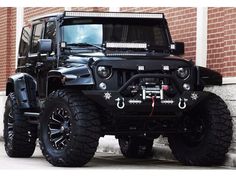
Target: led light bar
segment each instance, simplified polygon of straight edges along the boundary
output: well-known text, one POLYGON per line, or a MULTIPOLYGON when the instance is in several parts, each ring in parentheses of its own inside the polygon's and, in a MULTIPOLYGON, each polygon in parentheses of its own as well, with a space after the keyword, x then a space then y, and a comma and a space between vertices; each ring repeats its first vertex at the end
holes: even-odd
POLYGON ((160 13, 154 13, 156 14, 148 13, 125 13, 111 12, 107 13, 101 12, 83 12, 69 11, 65 11, 64 16, 69 17, 105 17, 122 18, 155 18, 153 19, 157 18, 160 19, 164 18, 164 14, 160 13))
POLYGON ((147 47, 147 43, 106 43, 106 48, 126 48, 141 49, 146 49, 147 47))

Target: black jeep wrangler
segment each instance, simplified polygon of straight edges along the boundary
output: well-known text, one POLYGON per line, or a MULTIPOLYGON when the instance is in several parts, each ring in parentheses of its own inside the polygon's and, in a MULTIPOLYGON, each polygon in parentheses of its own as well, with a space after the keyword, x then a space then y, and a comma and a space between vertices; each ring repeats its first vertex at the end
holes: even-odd
POLYGON ((4 117, 4 136, 6 153, 11 157, 31 157, 38 137, 41 149, 47 161, 56 166, 83 166, 93 157, 98 145, 99 138, 105 135, 115 135, 118 140, 122 154, 127 158, 144 158, 151 157, 152 153, 153 140, 162 135, 168 138, 170 148, 177 160, 187 165, 198 165, 202 166, 215 165, 223 163, 232 139, 232 125, 230 113, 225 103, 219 96, 203 90, 205 86, 222 84, 222 76, 218 73, 209 69, 197 66, 191 61, 185 60, 179 57, 184 54, 184 43, 172 41, 167 22, 162 13, 153 14, 135 13, 111 13, 67 11, 59 14, 49 15, 33 19, 31 23, 23 28, 19 49, 16 73, 8 78, 6 89, 7 98, 4 117))

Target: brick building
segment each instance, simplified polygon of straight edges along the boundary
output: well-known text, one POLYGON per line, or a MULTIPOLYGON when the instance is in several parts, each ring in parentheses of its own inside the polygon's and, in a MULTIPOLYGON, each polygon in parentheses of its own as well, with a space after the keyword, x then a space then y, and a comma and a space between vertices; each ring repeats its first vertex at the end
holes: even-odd
MULTIPOLYGON (((99 7, 78 7, 68 7, 66 8, 0 8, 0 16, 1 20, 0 29, 0 38, 1 42, 0 53, 1 54, 0 63, 1 68, 0 73, 0 106, 1 120, 3 112, 5 99, 5 83, 8 76, 14 73, 16 61, 16 50, 18 46, 21 29, 22 27, 30 18, 44 14, 59 12, 66 10, 97 11, 109 11, 132 12, 164 12, 169 25, 173 40, 185 42, 185 58, 193 60, 198 65, 205 66, 218 71, 223 75, 223 87, 211 87, 207 89, 217 93, 219 95, 226 101, 231 111, 235 126, 236 118, 236 39, 236 8, 204 8, 200 7, 178 8, 168 7, 153 8, 121 7, 117 8, 99 7)), ((234 133, 234 139, 232 142, 230 153, 236 153, 236 133, 234 133)))

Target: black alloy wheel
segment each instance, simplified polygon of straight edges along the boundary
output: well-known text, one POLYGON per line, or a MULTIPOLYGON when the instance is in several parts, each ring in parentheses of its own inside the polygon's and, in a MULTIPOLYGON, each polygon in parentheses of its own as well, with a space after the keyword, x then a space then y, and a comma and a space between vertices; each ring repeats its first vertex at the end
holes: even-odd
POLYGON ((68 113, 68 112, 69 111, 62 107, 63 108, 55 108, 57 109, 53 111, 49 118, 48 127, 48 135, 51 143, 54 148, 60 150, 64 149, 65 145, 66 147, 67 145, 70 140, 71 127, 70 116, 68 113))

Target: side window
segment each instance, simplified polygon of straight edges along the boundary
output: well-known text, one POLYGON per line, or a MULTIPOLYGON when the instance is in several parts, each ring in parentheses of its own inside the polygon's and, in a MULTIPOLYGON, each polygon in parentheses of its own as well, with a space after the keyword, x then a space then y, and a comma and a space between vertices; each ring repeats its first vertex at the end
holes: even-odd
POLYGON ((50 39, 52 40, 52 44, 53 50, 55 49, 56 41, 56 25, 55 21, 50 21, 46 23, 46 28, 45 32, 44 39, 50 39))
POLYGON ((30 34, 31 30, 30 27, 27 26, 23 28, 20 41, 19 52, 19 56, 27 56, 27 54, 29 49, 30 39, 30 34))
POLYGON ((42 24, 37 24, 33 26, 33 33, 31 45, 31 53, 37 53, 38 49, 38 41, 41 37, 42 31, 42 24))

